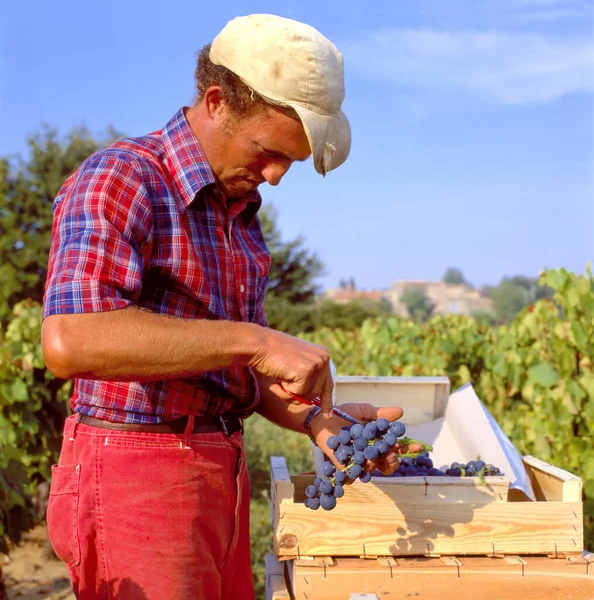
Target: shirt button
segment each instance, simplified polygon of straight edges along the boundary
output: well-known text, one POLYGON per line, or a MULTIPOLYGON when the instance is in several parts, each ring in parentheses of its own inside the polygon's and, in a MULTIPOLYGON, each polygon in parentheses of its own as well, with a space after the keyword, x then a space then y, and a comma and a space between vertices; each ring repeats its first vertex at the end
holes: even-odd
POLYGON ((242 283, 240 286, 240 292, 242 292, 243 293, 245 289, 244 285, 242 283))

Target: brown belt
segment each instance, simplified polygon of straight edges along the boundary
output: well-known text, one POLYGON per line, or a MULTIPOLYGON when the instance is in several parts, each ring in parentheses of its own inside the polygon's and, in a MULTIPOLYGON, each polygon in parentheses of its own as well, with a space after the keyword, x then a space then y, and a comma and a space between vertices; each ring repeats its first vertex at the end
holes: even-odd
MULTIPOLYGON (((158 424, 147 424, 117 423, 104 420, 85 415, 79 413, 78 422, 87 425, 104 429, 137 432, 176 434, 184 434, 188 421, 187 416, 171 421, 158 424)), ((200 416, 194 416, 194 426, 191 433, 223 432, 228 436, 238 431, 243 432, 243 420, 236 415, 221 415, 212 417, 200 416)))

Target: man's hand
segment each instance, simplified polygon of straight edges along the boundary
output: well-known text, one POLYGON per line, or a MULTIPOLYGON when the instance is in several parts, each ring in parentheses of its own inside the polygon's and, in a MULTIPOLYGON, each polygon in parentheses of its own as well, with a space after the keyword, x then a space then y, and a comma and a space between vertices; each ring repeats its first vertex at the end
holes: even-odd
POLYGON ((279 379, 287 391, 309 400, 316 397, 320 397, 322 412, 328 418, 332 418, 332 398, 333 384, 330 366, 330 355, 328 350, 323 346, 305 341, 290 335, 270 329, 266 329, 263 342, 261 347, 248 364, 261 374, 279 379))
MULTIPOLYGON (((340 409, 349 414, 362 423, 374 421, 382 417, 391 422, 400 419, 404 413, 401 407, 377 407, 370 404, 360 403, 347 403, 340 405, 340 409)), ((313 421, 311 431, 316 443, 324 453, 332 460, 334 464, 342 468, 333 457, 333 451, 327 447, 327 439, 333 435, 338 435, 342 427, 352 424, 336 415, 333 420, 329 422, 318 418, 313 421)), ((398 444, 384 456, 374 461, 367 460, 363 467, 372 474, 376 469, 386 475, 390 475, 395 471, 399 464, 398 454, 421 452, 423 447, 419 444, 414 444, 407 446, 398 444)), ((351 481, 347 477, 347 482, 351 481)))

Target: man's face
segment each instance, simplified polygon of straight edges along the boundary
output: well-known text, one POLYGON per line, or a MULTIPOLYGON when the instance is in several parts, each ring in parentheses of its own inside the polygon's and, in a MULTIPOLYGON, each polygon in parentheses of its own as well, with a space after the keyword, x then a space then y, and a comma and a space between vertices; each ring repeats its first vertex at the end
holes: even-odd
POLYGON ((310 156, 311 152, 308 140, 303 128, 301 121, 271 107, 266 108, 247 117, 239 118, 226 111, 218 115, 220 136, 216 148, 215 170, 221 189, 227 197, 237 197, 254 190, 264 182, 277 186, 294 161, 304 161, 310 156))

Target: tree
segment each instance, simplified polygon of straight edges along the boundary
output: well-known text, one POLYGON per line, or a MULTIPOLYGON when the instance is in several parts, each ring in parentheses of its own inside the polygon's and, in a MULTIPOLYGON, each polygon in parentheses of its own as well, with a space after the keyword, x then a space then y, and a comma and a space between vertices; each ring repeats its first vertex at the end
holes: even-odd
POLYGON ((59 189, 68 176, 91 154, 119 137, 115 130, 109 129, 105 141, 96 141, 87 129, 75 128, 63 139, 59 139, 57 131, 46 126, 38 133, 28 139, 29 156, 26 161, 21 158, 14 164, 5 159, 0 159, 0 279, 0 322, 5 322, 13 305, 24 299, 30 298, 38 302, 42 301, 47 271, 48 254, 50 245, 53 214, 52 209, 53 201, 59 189))
POLYGON ((500 321, 507 322, 511 320, 526 306, 535 302, 540 299, 551 298, 554 292, 549 287, 540 285, 538 279, 520 275, 502 278, 497 286, 489 286, 484 288, 483 292, 493 300, 496 313, 500 321))
POLYGON ((442 279, 444 283, 451 284, 467 284, 467 283, 463 275, 462 271, 456 268, 451 267, 447 269, 447 270, 442 279))
POLYGON ((276 224, 277 212, 269 205, 263 207, 259 212, 264 238, 271 256, 270 278, 267 290, 267 295, 276 298, 282 298, 293 304, 305 303, 312 300, 319 291, 315 280, 324 273, 323 265, 317 255, 306 249, 304 245, 304 240, 301 236, 289 242, 282 241, 281 236, 276 224))
POLYGON ((435 307, 425 292, 419 289, 410 288, 404 291, 400 297, 400 301, 406 306, 410 318, 418 322, 422 322, 428 319, 432 314, 435 307))
POLYGON ((265 309, 270 327, 295 335, 300 332, 311 331, 313 327, 313 318, 314 300, 319 292, 316 280, 323 272, 323 266, 317 255, 306 248, 302 236, 288 242, 282 240, 277 225, 277 212, 268 204, 258 212, 266 244, 271 255, 270 277, 265 298, 265 309))

